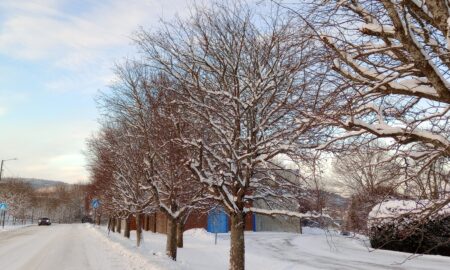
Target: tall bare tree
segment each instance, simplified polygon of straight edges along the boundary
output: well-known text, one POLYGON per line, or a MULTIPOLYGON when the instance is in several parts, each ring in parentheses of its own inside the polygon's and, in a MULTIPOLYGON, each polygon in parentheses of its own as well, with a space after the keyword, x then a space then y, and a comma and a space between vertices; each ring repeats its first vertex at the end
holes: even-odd
POLYGON ((203 185, 195 180, 193 174, 186 164, 190 157, 187 149, 183 147, 179 140, 179 132, 193 134, 195 125, 187 125, 180 116, 180 109, 174 102, 174 93, 165 89, 169 82, 163 78, 158 78, 153 81, 154 90, 159 89, 158 93, 155 97, 156 101, 152 113, 152 132, 155 136, 152 142, 155 153, 153 158, 147 161, 149 172, 149 187, 152 191, 159 206, 161 211, 166 215, 168 222, 166 252, 168 256, 175 260, 177 253, 177 228, 181 231, 178 235, 178 237, 182 237, 183 225, 186 215, 195 208, 202 208, 207 202, 207 197, 203 195, 206 193, 203 185))
POLYGON ((115 162, 116 170, 120 176, 117 180, 117 193, 121 194, 119 190, 128 190, 129 181, 127 177, 138 172, 138 182, 134 181, 137 185, 131 185, 137 190, 132 194, 140 194, 144 204, 152 205, 166 215, 168 221, 167 242, 166 248, 168 256, 175 260, 177 248, 177 226, 181 228, 186 215, 192 208, 197 207, 203 201, 204 187, 199 183, 194 181, 192 173, 185 164, 188 159, 188 152, 179 142, 179 131, 190 133, 185 127, 186 126, 179 117, 180 112, 173 102, 174 92, 165 89, 172 83, 159 73, 136 61, 129 60, 116 67, 117 80, 110 93, 103 95, 101 101, 105 110, 105 123, 120 123, 120 133, 114 135, 108 144, 113 151, 112 158, 115 162))
POLYGON ((337 154, 333 163, 333 171, 336 175, 341 187, 347 192, 354 194, 358 193, 368 195, 377 193, 380 188, 391 189, 400 189, 403 172, 401 168, 400 164, 396 163, 394 157, 382 150, 376 148, 378 146, 370 145, 356 148, 351 151, 337 154))
POLYGON ((376 204, 393 197, 400 198, 405 193, 404 172, 396 161, 393 155, 383 150, 383 146, 379 144, 373 143, 372 144, 359 146, 353 149, 349 149, 345 152, 336 154, 333 164, 333 170, 336 181, 342 190, 346 192, 351 197, 345 225, 347 230, 355 231, 367 233, 367 218, 369 213, 376 204))
POLYGON ((143 154, 139 140, 135 140, 128 132, 125 126, 116 126, 114 127, 104 127, 101 135, 98 139, 91 140, 90 145, 91 150, 98 157, 91 166, 98 175, 92 175, 99 177, 97 180, 100 188, 100 193, 104 200, 105 208, 109 210, 110 214, 114 221, 115 217, 126 218, 132 213, 136 218, 137 246, 140 245, 142 237, 142 223, 141 216, 145 213, 150 213, 154 211, 154 200, 152 194, 141 187, 145 184, 147 180, 143 160, 143 154), (104 176, 111 177, 108 179, 100 178, 104 176))
MULTIPOLYGON (((230 270, 244 269, 245 261, 244 230, 246 214, 250 212, 267 214, 288 213, 288 211, 266 210, 252 207, 252 201, 260 199, 290 200, 289 190, 295 190, 295 185, 275 173, 273 161, 281 154, 305 160, 312 158, 309 148, 317 146, 323 135, 313 115, 323 114, 330 104, 332 97, 323 92, 317 91, 322 82, 320 76, 312 77, 311 69, 318 68, 314 61, 314 45, 308 32, 299 33, 294 21, 285 18, 277 12, 256 17, 245 4, 216 4, 210 9, 195 9, 192 20, 164 23, 164 30, 154 33, 143 30, 137 34, 136 40, 143 53, 145 64, 158 70, 177 85, 166 89, 176 92, 179 98, 175 102, 182 111, 186 123, 191 122, 208 132, 201 132, 196 136, 180 133, 180 142, 192 154, 189 165, 196 179, 206 187, 211 197, 218 201, 231 217, 231 229, 230 270)), ((301 214, 290 212, 293 216, 301 214)))
MULTIPOLYGON (((301 7, 313 6, 315 10, 307 14, 295 6, 286 5, 292 11, 307 21, 310 26, 329 49, 328 60, 334 71, 328 74, 330 85, 334 84, 337 107, 342 108, 324 118, 326 122, 333 123, 341 129, 324 147, 344 140, 348 142, 367 142, 382 138, 386 149, 394 152, 398 163, 403 165, 404 175, 412 185, 427 187, 418 182, 427 182, 437 168, 444 169, 441 175, 445 174, 445 168, 438 164, 448 164, 450 153, 450 131, 448 123, 450 106, 449 69, 450 65, 449 58, 448 8, 449 2, 445 0, 429 1, 348 0, 342 1, 309 2, 301 7)), ((442 207, 450 202, 448 191, 443 188, 449 180, 443 180, 433 192, 442 199, 442 207)))

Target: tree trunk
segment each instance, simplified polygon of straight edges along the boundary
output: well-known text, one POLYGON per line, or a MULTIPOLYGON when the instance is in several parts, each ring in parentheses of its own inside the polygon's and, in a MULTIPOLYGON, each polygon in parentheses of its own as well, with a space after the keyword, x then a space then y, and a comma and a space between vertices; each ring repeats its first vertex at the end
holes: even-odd
POLYGON ((114 232, 115 232, 116 226, 116 218, 113 217, 111 220, 111 231, 114 232))
POLYGON ((299 233, 302 234, 303 233, 302 222, 302 218, 300 218, 299 221, 299 233))
POLYGON ((179 248, 183 248, 183 237, 184 225, 182 221, 179 221, 177 224, 177 247, 179 248))
POLYGON ((131 223, 130 217, 127 217, 125 221, 124 235, 126 238, 130 238, 130 221, 131 223))
POLYGON ((152 232, 156 233, 157 218, 157 214, 155 212, 154 215, 152 223, 152 232))
POLYGON ((137 241, 136 243, 138 247, 140 246, 142 238, 142 223, 141 216, 140 214, 136 214, 136 237, 137 235, 136 241, 137 241))
POLYGON ((145 231, 149 231, 149 222, 148 215, 144 215, 143 223, 143 227, 145 231))
MULTIPOLYGON (((111 229, 112 222, 112 218, 110 216, 108 219, 108 223, 107 228, 108 226, 108 231, 112 230, 111 229)), ((94 225, 96 223, 96 219, 95 221, 94 219, 94 225)), ((95 219, 95 217, 93 218, 95 219)))
POLYGON ((117 224, 116 230, 120 235, 121 231, 121 223, 122 219, 121 218, 117 218, 116 224, 117 224))
POLYGON ((242 213, 233 213, 230 215, 231 221, 231 240, 230 245, 231 243, 230 252, 230 270, 245 270, 245 241, 244 237, 245 219, 244 221, 245 215, 242 213))
POLYGON ((166 253, 171 259, 175 261, 176 260, 177 252, 177 221, 174 219, 168 216, 167 219, 167 226, 168 224, 167 232, 166 253))

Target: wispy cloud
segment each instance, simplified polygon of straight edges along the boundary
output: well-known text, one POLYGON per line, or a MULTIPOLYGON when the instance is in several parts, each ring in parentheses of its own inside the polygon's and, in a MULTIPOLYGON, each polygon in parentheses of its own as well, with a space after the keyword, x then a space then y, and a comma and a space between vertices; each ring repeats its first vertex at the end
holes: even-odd
POLYGON ((82 0, 78 1, 66 0, 42 0, 28 1, 2 0, 0 4, 0 8, 5 11, 5 17, 0 22, 0 53, 18 59, 46 63, 48 68, 64 71, 63 78, 51 79, 45 83, 49 90, 55 92, 64 92, 72 88, 87 91, 96 91, 104 82, 101 78, 111 77, 111 65, 125 56, 134 52, 131 39, 132 33, 141 26, 148 27, 155 27, 161 17, 169 18, 177 14, 187 13, 187 0, 130 0, 126 1, 116 0, 82 0), (80 81, 92 86, 86 89, 78 87, 73 84, 62 84, 70 81, 80 81), (78 4, 77 8, 71 6, 74 2, 78 4))
POLYGON ((175 13, 186 11, 186 1, 182 0, 156 1, 131 0, 127 1, 110 0, 100 1, 83 1, 88 8, 81 10, 67 10, 67 6, 74 1, 51 1, 47 0, 33 1, 6 1, 1 2, 0 7, 5 11, 6 17, 2 23, 2 31, 0 35, 0 50, 16 57, 31 60, 39 60, 46 59, 63 68, 75 68, 94 63, 99 59, 109 58, 109 50, 119 49, 130 44, 130 34, 140 26, 147 26, 156 23, 161 16, 171 16, 175 13))
POLYGON ((177 13, 181 16, 187 13, 189 0, 64 0, 0 0, 0 55, 3 59, 0 63, 0 115, 2 122, 0 137, 1 152, 0 156, 18 156, 19 160, 11 164, 8 173, 14 176, 36 177, 76 181, 87 178, 82 150, 85 145, 85 140, 96 128, 96 115, 89 114, 94 108, 93 102, 88 102, 97 90, 108 85, 112 77, 111 66, 125 56, 135 53, 130 37, 139 26, 155 28, 161 17, 168 19, 177 13))

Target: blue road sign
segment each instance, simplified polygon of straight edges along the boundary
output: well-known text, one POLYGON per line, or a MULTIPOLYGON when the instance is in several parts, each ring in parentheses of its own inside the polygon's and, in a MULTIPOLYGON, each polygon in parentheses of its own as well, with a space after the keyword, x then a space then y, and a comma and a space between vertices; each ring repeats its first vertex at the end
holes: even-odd
POLYGON ((7 203, 0 203, 0 210, 7 210, 8 206, 7 203))
POLYGON ((226 233, 230 230, 228 225, 229 219, 225 211, 221 208, 215 208, 208 213, 207 222, 207 230, 208 232, 217 233, 226 233))
POLYGON ((99 207, 100 205, 100 201, 97 199, 92 200, 92 204, 91 202, 93 208, 95 208, 95 209, 99 207))

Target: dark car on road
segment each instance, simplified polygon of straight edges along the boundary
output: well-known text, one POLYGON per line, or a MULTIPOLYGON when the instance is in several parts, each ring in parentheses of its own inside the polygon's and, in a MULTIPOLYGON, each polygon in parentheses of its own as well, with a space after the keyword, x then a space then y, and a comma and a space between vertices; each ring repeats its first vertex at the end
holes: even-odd
POLYGON ((93 219, 92 218, 88 216, 84 216, 82 219, 82 223, 93 223, 93 219))
POLYGON ((38 220, 38 224, 39 226, 44 225, 51 225, 51 222, 49 218, 41 218, 38 220))

